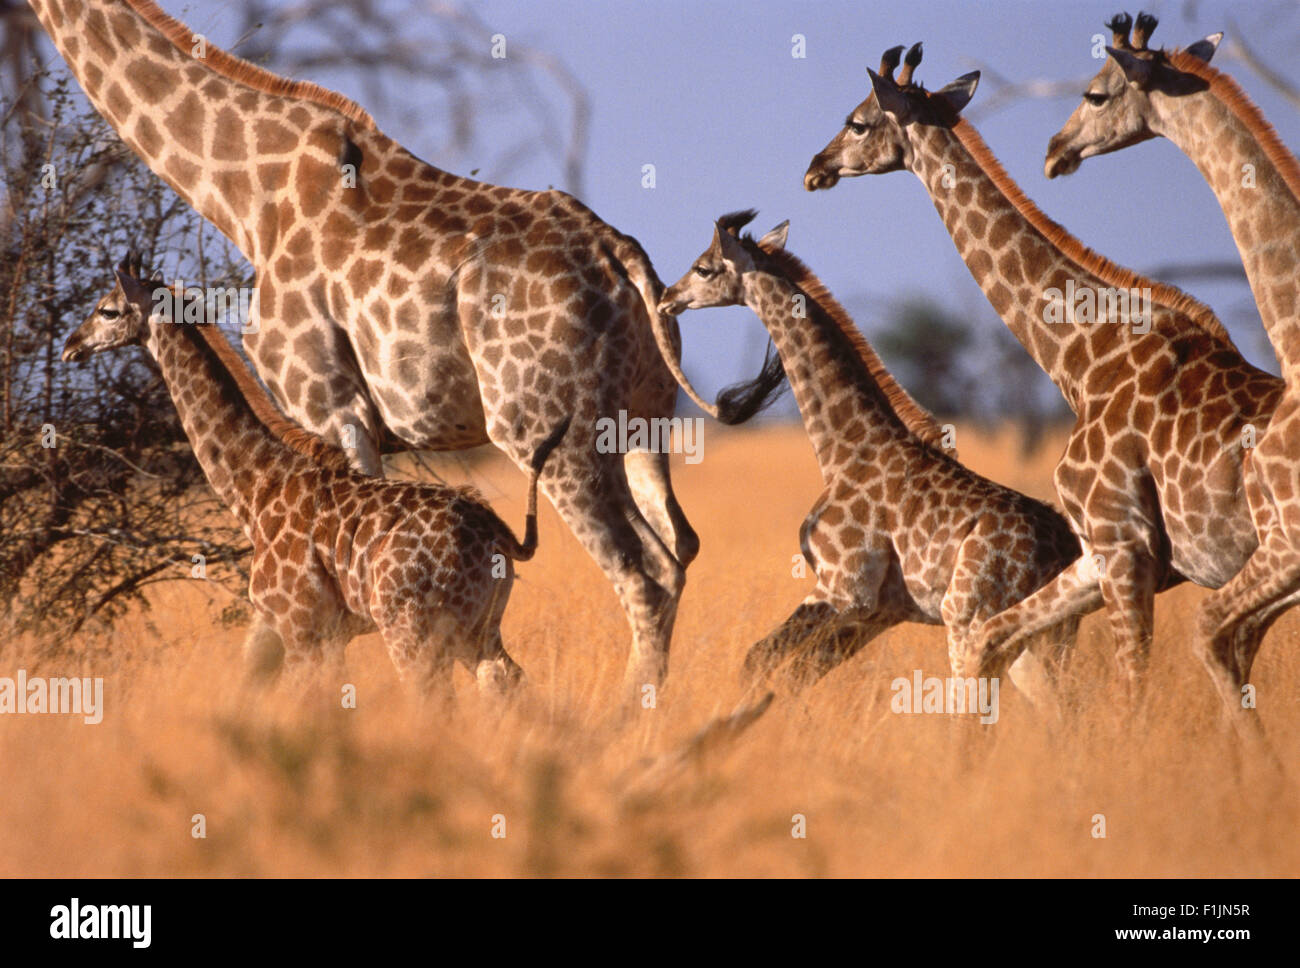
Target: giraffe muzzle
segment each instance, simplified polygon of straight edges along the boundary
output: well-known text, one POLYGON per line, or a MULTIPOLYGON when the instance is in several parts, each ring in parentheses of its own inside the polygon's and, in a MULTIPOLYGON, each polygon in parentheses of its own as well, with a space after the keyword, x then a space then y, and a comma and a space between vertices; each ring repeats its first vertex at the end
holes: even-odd
POLYGON ((688 308, 685 300, 679 298, 666 296, 661 299, 656 308, 658 312, 661 316, 678 316, 688 308))
POLYGON ((89 349, 80 338, 78 333, 74 332, 68 339, 61 353, 61 362, 79 362, 88 358, 91 354, 89 349))
POLYGON ((1049 179, 1074 173, 1080 167, 1082 160, 1082 153, 1077 149, 1066 147, 1063 137, 1059 135, 1050 140, 1044 165, 1045 176, 1049 179))
POLYGON ((805 190, 810 192, 829 189, 835 186, 840 179, 839 172, 824 165, 819 158, 815 158, 805 174, 803 181, 805 190))

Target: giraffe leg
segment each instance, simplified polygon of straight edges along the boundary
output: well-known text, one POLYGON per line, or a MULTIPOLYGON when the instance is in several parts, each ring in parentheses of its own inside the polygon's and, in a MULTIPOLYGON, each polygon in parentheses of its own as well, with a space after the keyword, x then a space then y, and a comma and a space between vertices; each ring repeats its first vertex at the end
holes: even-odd
POLYGON ((1236 663, 1242 683, 1248 683, 1255 658, 1266 634, 1273 624, 1292 608, 1300 603, 1300 587, 1290 593, 1282 596, 1252 616, 1250 624, 1238 638, 1236 653, 1236 663))
POLYGON ((953 674, 964 674, 963 669, 982 677, 1002 676, 1035 638, 1055 628, 1065 628, 1072 620, 1076 627, 1079 618, 1096 610, 1104 604, 1093 559, 1089 556, 1082 556, 1045 585, 1019 603, 991 617, 978 628, 968 647, 960 669, 955 669, 953 674))
POLYGON ((270 620, 258 613, 249 629, 244 642, 242 650, 246 681, 251 684, 263 684, 275 681, 281 673, 285 658, 285 646, 270 620))
POLYGON ((783 662, 798 647, 819 630, 829 628, 838 613, 826 600, 810 594, 781 625, 750 647, 745 658, 742 673, 742 684, 749 689, 759 688, 773 670, 783 662))
POLYGON ((509 598, 510 588, 513 581, 513 567, 508 567, 506 578, 494 580, 491 600, 487 612, 474 637, 479 646, 472 670, 481 694, 499 697, 505 697, 517 691, 526 680, 523 670, 505 649, 500 631, 500 624, 509 598))
POLYGON ((1242 701, 1253 662, 1266 631, 1300 596, 1300 552, 1293 548, 1282 529, 1273 529, 1236 577, 1205 599, 1197 616, 1196 650, 1220 695, 1230 722, 1242 734, 1261 733, 1258 717, 1242 701))
POLYGON ((290 628, 282 623, 277 629, 284 648, 283 671, 278 681, 280 687, 300 701, 310 700, 314 702, 327 691, 335 677, 326 672, 333 669, 333 664, 326 661, 327 651, 341 651, 323 640, 314 629, 290 628))
POLYGON ((525 673, 515 660, 506 652, 499 631, 491 636, 486 648, 475 666, 474 673, 480 693, 498 697, 507 697, 515 693, 526 681, 525 673))
POLYGON ((1038 708, 1058 720, 1062 717, 1062 680, 1066 662, 1075 644, 1080 620, 1076 614, 1032 637, 1031 641, 1006 671, 1015 687, 1038 708))
POLYGON ((683 567, 689 566, 699 552, 699 538, 687 519, 673 491, 669 471, 668 454, 634 451, 625 455, 624 465, 634 499, 644 515, 667 546, 673 549, 675 556, 683 567))
POLYGON ((880 634, 903 620, 901 616, 891 611, 880 610, 868 612, 861 609, 853 609, 836 615, 828 624, 816 630, 801 643, 793 658, 783 669, 781 675, 785 692, 796 693, 816 683, 838 665, 850 659, 880 634))
POLYGON ((1154 558, 1143 548, 1131 544, 1110 549, 1097 548, 1104 560, 1103 573, 1099 581, 1103 599, 1108 611, 1115 649, 1115 657, 1129 711, 1135 711, 1142 700, 1150 648, 1153 635, 1154 597, 1159 586, 1158 565, 1154 558))
MULTIPOLYGON (((627 480, 621 453, 600 453, 591 444, 592 434, 584 434, 573 428, 548 462, 539 486, 614 587, 632 631, 632 645, 624 677, 624 693, 638 698, 646 685, 659 687, 667 676, 669 648, 678 605, 685 582, 685 569, 638 508, 627 480)), ((524 454, 514 442, 503 441, 497 443, 526 470, 532 453, 524 454)))
POLYGON ((452 674, 457 646, 464 646, 470 639, 463 625, 453 616, 444 611, 431 609, 423 604, 407 604, 389 606, 377 619, 384 643, 400 679, 422 698, 442 707, 448 706, 452 698, 452 674))

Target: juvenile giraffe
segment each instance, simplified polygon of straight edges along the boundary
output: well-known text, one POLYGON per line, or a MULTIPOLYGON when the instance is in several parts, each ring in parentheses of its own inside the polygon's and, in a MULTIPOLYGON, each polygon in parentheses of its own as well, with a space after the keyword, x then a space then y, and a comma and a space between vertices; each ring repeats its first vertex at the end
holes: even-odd
POLYGON ((841 132, 812 160, 804 179, 808 190, 829 189, 843 177, 911 169, 923 182, 971 274, 1008 327, 1060 389, 1077 418, 1054 476, 1058 496, 1084 547, 1084 557, 1045 588, 987 623, 971 650, 968 662, 982 674, 994 674, 1022 648, 1027 637, 1070 616, 1107 606, 1124 689, 1135 700, 1151 641, 1154 594, 1185 580, 1219 588, 1239 571, 1258 544, 1243 484, 1252 467, 1242 447, 1252 432, 1262 433, 1282 396, 1283 382, 1246 363, 1211 310, 1175 288, 1140 276, 1093 252, 1042 213, 1006 173, 972 126, 958 115, 976 90, 978 71, 932 93, 911 81, 922 54, 918 43, 895 81, 903 47, 892 48, 871 76, 872 94, 851 112, 841 132), (1098 322, 1077 311, 1088 300, 1063 302, 1091 294, 1098 322), (1137 301, 1113 299, 1120 290, 1139 294, 1137 301))
MULTIPOLYGON (((953 669, 964 654, 970 630, 1039 589, 1079 557, 1080 546, 1063 515, 1047 505, 976 475, 943 450, 943 429, 898 385, 845 311, 807 267, 785 249, 786 223, 758 241, 737 234, 756 214, 750 210, 718 219, 711 244, 684 276, 664 293, 660 311, 673 316, 686 309, 746 304, 768 329, 787 373, 826 486, 800 530, 801 551, 817 577, 817 585, 782 626, 750 649, 744 667, 752 683, 797 650, 795 683, 820 677, 892 625, 907 621, 946 625, 953 669)), ((1030 695, 1044 680, 1025 682, 1025 672, 1054 677, 1066 648, 1074 643, 1078 619, 1070 616, 1040 642, 1048 651, 1047 663, 1020 663, 1012 676, 1030 695)))
POLYGON ((1234 579, 1206 599, 1199 613, 1197 649, 1236 723, 1241 719, 1243 689, 1266 630, 1300 598, 1300 484, 1295 457, 1300 451, 1300 290, 1296 256, 1300 251, 1300 165, 1237 82, 1209 65, 1223 34, 1213 34, 1180 51, 1151 50, 1147 44, 1158 20, 1142 12, 1135 23, 1124 13, 1107 24, 1114 33, 1108 61, 1089 84, 1083 101, 1049 145, 1044 169, 1049 178, 1076 171, 1084 158, 1111 152, 1161 135, 1170 139, 1193 161, 1215 193, 1236 242, 1261 318, 1281 364, 1288 393, 1250 456, 1254 483, 1247 493, 1261 545, 1234 579))
POLYGON ((536 546, 536 487, 546 459, 569 427, 562 419, 532 457, 525 539, 521 542, 473 490, 428 483, 388 481, 355 472, 341 450, 281 416, 216 326, 181 323, 180 294, 145 279, 136 256, 117 266, 117 284, 66 342, 61 359, 72 362, 118 347, 142 344, 159 365, 185 432, 210 484, 239 521, 253 548, 249 594, 257 615, 245 648, 251 665, 282 648, 285 670, 297 674, 325 659, 337 664, 349 639, 377 628, 400 675, 424 693, 446 692, 453 660, 467 665, 484 691, 502 691, 519 681, 523 673, 503 647, 499 626, 513 584, 514 562, 531 559, 536 546))
POLYGON ((704 409, 731 423, 743 420, 782 386, 779 366, 768 367, 752 385, 724 394, 717 409, 700 399, 680 370, 677 323, 654 312, 662 286, 642 248, 564 192, 516 190, 473 181, 432 167, 380 132, 370 115, 352 101, 311 83, 282 78, 214 47, 148 0, 29 0, 38 17, 90 99, 127 145, 192 206, 233 241, 257 270, 256 330, 243 340, 255 368, 287 415, 337 444, 355 440, 352 463, 366 473, 381 474, 380 441, 392 436, 405 449, 456 450, 492 441, 523 470, 555 421, 571 412, 575 426, 546 469, 540 487, 613 585, 633 632, 624 686, 662 681, 686 569, 699 544, 672 491, 666 453, 602 453, 594 444, 600 417, 671 417, 678 381, 704 409))

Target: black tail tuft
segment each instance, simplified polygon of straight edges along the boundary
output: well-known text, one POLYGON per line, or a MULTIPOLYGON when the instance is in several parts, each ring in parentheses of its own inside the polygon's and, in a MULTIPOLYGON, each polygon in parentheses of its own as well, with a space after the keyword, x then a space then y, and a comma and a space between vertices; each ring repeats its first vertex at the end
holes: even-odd
POLYGON ((788 384, 785 372, 780 357, 769 340, 763 367, 759 375, 753 380, 732 385, 724 389, 717 398, 718 420, 727 425, 737 425, 747 421, 776 402, 788 384))

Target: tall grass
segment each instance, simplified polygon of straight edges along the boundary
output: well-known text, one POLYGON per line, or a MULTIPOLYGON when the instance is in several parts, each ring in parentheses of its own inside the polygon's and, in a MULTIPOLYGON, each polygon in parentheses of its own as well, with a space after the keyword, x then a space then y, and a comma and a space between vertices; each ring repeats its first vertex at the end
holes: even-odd
MULTIPOLYGON (((0 653, 0 675, 103 675, 108 709, 100 726, 60 716, 0 716, 0 875, 1300 875, 1300 801, 1294 784, 1234 756, 1232 739, 1220 727, 1213 687, 1188 648, 1198 589, 1180 588, 1159 599, 1148 709, 1133 719, 1121 703, 1104 618, 1086 620, 1071 670, 1077 712, 1053 725, 1007 688, 998 725, 982 727, 966 718, 891 714, 889 682, 916 669, 947 674, 942 629, 896 627, 805 694, 778 702, 742 738, 655 786, 629 784, 638 764, 674 748, 740 697, 737 674, 747 647, 788 614, 812 582, 790 575, 799 525, 821 486, 806 438, 794 427, 730 433, 709 427, 704 462, 674 467, 678 494, 703 540, 679 614, 669 684, 656 705, 617 729, 612 715, 629 637, 611 588, 549 507, 543 509, 539 556, 522 567, 504 623, 505 643, 531 677, 526 697, 505 710, 480 699, 462 672, 451 712, 424 709, 400 684, 376 636, 355 640, 347 656, 358 707, 345 710, 333 688, 305 696, 243 690, 238 659, 243 628, 218 620, 229 599, 195 581, 160 586, 149 609, 119 623, 106 651, 85 649, 85 659, 37 660, 35 643, 10 643, 0 653), (202 813, 207 837, 191 836, 202 813), (799 815, 807 837, 792 837, 799 815)), ((1261 652, 1254 677, 1272 742, 1282 760, 1294 764, 1300 744, 1300 625, 1294 616, 1279 621, 1261 652)), ((1060 439, 1022 461, 1010 435, 984 439, 959 435, 961 457, 977 469, 1045 498, 1060 439)), ((522 520, 524 477, 499 459, 437 463, 447 479, 472 477, 508 521, 522 520)))

